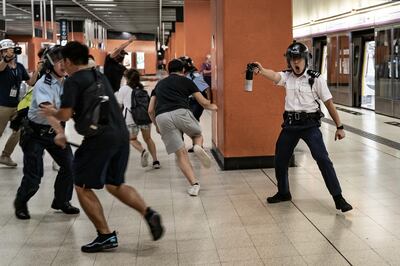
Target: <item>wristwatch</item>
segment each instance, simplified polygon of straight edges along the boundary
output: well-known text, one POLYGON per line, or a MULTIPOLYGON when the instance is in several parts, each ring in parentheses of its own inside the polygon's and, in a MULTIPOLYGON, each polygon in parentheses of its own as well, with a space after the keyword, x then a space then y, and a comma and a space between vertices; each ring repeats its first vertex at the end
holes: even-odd
POLYGON ((337 130, 343 130, 345 128, 343 127, 345 126, 341 125, 337 127, 337 130))

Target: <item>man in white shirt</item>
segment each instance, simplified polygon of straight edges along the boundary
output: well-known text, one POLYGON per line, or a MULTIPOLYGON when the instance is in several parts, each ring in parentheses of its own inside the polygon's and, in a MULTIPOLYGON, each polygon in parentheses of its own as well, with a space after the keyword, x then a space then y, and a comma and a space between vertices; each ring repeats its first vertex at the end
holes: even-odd
POLYGON ((295 147, 301 138, 309 147, 313 157, 316 161, 323 177, 326 185, 335 202, 336 209, 346 212, 351 210, 352 206, 342 197, 340 184, 322 138, 321 130, 319 130, 320 120, 323 115, 320 109, 320 104, 318 100, 322 100, 335 123, 337 127, 335 135, 335 140, 342 140, 345 136, 344 129, 332 100, 332 96, 324 79, 320 77, 320 73, 308 69, 308 61, 311 57, 307 47, 303 43, 295 42, 289 46, 285 55, 286 57, 289 69, 280 73, 269 69, 264 69, 260 63, 255 62, 254 72, 262 75, 276 83, 279 86, 283 86, 286 90, 284 120, 282 126, 282 130, 276 144, 275 159, 275 172, 278 183, 278 193, 271 197, 266 198, 268 203, 277 203, 283 201, 290 201, 291 197, 288 178, 288 167, 295 147))

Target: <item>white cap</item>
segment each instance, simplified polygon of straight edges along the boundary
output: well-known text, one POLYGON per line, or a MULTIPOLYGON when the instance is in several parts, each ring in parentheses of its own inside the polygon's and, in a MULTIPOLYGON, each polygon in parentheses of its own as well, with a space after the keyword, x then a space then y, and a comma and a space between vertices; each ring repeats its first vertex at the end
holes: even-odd
POLYGON ((10 39, 4 39, 0 41, 0 50, 8 49, 11 48, 15 48, 15 43, 10 39))

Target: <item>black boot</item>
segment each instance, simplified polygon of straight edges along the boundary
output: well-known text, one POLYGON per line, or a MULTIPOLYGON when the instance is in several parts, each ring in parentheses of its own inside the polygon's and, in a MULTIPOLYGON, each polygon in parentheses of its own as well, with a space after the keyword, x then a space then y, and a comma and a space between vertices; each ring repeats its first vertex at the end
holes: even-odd
POLYGON ((109 234, 102 234, 98 232, 98 235, 96 239, 92 242, 88 244, 81 247, 81 251, 84 252, 89 253, 98 252, 106 249, 110 249, 118 247, 118 242, 115 230, 114 232, 113 232, 109 234))
POLYGON ((285 194, 280 194, 278 191, 274 196, 270 197, 267 198, 267 202, 271 204, 286 201, 290 201, 292 198, 290 192, 289 192, 285 194))
POLYGON ((22 220, 26 220, 31 218, 28 210, 27 203, 28 202, 22 202, 15 199, 14 203, 15 213, 15 214, 17 218, 22 220))
POLYGON ((346 201, 342 196, 341 194, 338 195, 333 197, 335 203, 336 209, 343 211, 341 212, 346 212, 351 210, 353 209, 351 205, 348 203, 346 201))
POLYGON ((150 229, 154 242, 161 238, 164 232, 164 228, 162 225, 161 218, 160 214, 150 208, 147 208, 145 216, 144 216, 150 229))

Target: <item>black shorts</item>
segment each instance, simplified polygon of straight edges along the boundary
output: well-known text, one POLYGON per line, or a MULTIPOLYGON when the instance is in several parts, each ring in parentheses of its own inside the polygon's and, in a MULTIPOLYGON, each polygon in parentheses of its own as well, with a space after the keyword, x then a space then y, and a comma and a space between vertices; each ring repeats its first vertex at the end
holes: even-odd
POLYGON ((82 144, 75 153, 73 164, 73 170, 74 184, 79 187, 95 189, 101 189, 106 184, 118 186, 124 183, 125 172, 128 164, 130 147, 129 140, 116 142, 114 141, 101 141, 93 139, 87 139, 89 140, 84 140, 82 144))

